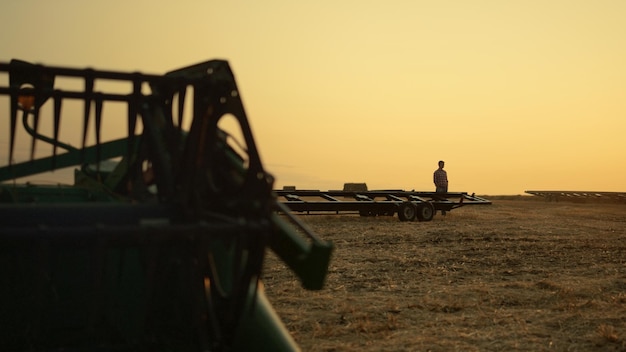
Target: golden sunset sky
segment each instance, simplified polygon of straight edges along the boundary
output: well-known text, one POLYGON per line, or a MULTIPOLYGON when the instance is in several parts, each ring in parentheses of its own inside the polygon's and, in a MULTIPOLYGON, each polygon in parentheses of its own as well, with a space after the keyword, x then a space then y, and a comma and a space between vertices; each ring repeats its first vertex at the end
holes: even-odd
MULTIPOLYGON (((439 159, 445 160, 452 191, 487 195, 520 194, 527 190, 626 191, 626 0, 489 0, 425 1, 421 0, 211 1, 67 1, 5 1, 0 7, 0 61, 7 62, 14 58, 55 66, 161 73, 211 59, 227 59, 235 74, 264 165, 276 178, 276 189, 290 184, 302 189, 341 189, 345 182, 366 182, 370 189, 434 190, 431 177, 439 159)), ((7 108, 0 111, 0 165, 5 164, 9 124, 7 108)))

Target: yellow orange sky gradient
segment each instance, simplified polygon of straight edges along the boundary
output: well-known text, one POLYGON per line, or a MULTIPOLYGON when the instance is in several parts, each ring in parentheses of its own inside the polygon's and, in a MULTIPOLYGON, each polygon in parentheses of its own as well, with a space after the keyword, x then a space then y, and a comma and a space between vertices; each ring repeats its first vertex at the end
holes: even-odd
MULTIPOLYGON (((345 182, 366 182, 371 189, 433 190, 432 174, 441 158, 446 161, 451 190, 488 195, 521 194, 526 190, 571 190, 626 191, 626 0, 430 1, 340 1, 146 1, 21 1, 0 4, 0 62, 14 58, 51 65, 159 73, 213 58, 227 59, 232 65, 265 167, 277 177, 276 189, 288 184, 307 189, 340 189, 345 182)), ((0 164, 5 164, 8 135, 8 109, 0 111, 0 164)))

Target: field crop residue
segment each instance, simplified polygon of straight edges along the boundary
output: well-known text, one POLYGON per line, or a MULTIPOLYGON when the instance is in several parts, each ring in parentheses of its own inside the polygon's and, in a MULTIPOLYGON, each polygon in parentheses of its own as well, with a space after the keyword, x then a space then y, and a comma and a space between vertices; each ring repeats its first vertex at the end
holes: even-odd
POLYGON ((297 215, 322 238, 334 243, 335 247, 325 287, 322 291, 305 291, 296 277, 273 253, 268 253, 263 275, 263 281, 267 295, 289 331, 304 351, 549 351, 626 351, 626 204, 547 202, 537 197, 492 199, 493 205, 468 206, 453 210, 444 217, 438 213, 431 222, 400 222, 397 217, 360 217, 356 215, 297 215))

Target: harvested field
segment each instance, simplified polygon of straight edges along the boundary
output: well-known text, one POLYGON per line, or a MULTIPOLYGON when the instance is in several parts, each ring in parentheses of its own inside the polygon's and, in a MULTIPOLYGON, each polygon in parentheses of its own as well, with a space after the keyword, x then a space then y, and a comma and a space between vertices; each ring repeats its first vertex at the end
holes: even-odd
POLYGON ((268 255, 263 278, 268 297, 292 334, 304 351, 626 351, 626 204, 609 204, 549 202, 533 197, 508 197, 501 199, 487 197, 494 205, 465 207, 454 210, 445 217, 438 214, 431 222, 399 222, 397 217, 366 218, 357 216, 316 215, 300 216, 301 220, 336 247, 324 291, 303 290, 298 280, 272 253, 268 255))

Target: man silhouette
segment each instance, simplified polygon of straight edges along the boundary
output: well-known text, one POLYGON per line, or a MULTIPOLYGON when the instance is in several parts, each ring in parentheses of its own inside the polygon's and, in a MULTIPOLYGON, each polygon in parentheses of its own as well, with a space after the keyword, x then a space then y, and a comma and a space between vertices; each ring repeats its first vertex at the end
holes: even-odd
MULTIPOLYGON (((445 164, 443 160, 438 161, 438 169, 434 172, 433 176, 433 180, 436 187, 435 193, 448 193, 448 185, 447 172, 443 169, 445 164)), ((446 214, 445 210, 441 210, 443 216, 446 214)))

